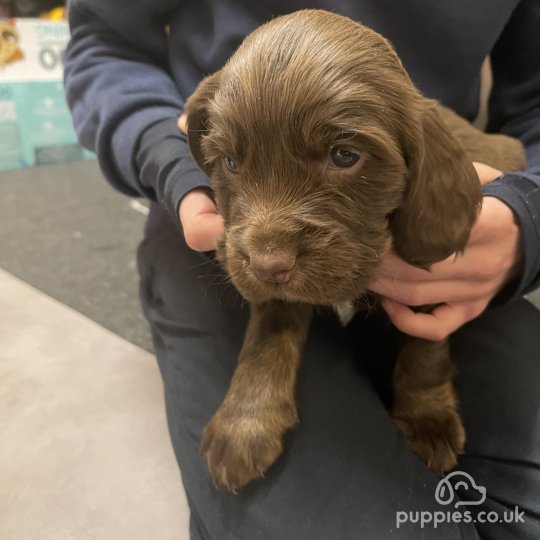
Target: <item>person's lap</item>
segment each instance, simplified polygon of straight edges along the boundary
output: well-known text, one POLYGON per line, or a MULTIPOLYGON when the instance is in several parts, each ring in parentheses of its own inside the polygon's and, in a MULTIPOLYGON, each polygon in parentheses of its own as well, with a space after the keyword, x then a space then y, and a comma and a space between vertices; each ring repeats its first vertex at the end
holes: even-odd
MULTIPOLYGON (((486 487, 487 499, 481 508, 470 507, 471 510, 494 511, 500 514, 514 510, 516 504, 525 514, 525 523, 514 525, 478 525, 479 532, 487 538, 507 539, 514 538, 540 538, 540 312, 524 299, 499 308, 491 309, 455 334, 452 341, 452 353, 458 366, 457 388, 461 403, 461 411, 468 434, 465 452, 459 460, 458 469, 470 473, 478 484, 486 487)), ((460 491, 466 499, 466 493, 460 491)))
MULTIPOLYGON (((199 455, 198 446, 202 430, 222 401, 235 365, 249 311, 215 262, 186 248, 181 232, 157 205, 153 205, 146 238, 139 251, 142 303, 153 333, 155 349, 164 382, 169 429, 192 511, 192 537, 223 539, 295 539, 418 538, 423 532, 426 538, 477 538, 475 528, 469 524, 442 524, 435 530, 412 523, 396 526, 396 512, 449 510, 436 502, 434 495, 438 480, 408 449, 404 438, 394 427, 383 403, 387 401, 389 377, 396 348, 395 331, 376 318, 357 318, 344 330, 330 313, 320 312, 312 326, 298 380, 297 395, 300 424, 287 435, 284 452, 261 480, 252 483, 235 496, 213 487, 204 459, 199 455)), ((530 513, 512 532, 505 528, 477 529, 487 538, 540 538, 539 520, 532 515, 540 506, 540 429, 538 425, 540 369, 534 352, 540 350, 540 315, 522 302, 491 312, 459 333, 454 341, 454 355, 459 366, 458 388, 468 435, 467 452, 457 466, 487 488, 486 510, 518 506, 530 513)))

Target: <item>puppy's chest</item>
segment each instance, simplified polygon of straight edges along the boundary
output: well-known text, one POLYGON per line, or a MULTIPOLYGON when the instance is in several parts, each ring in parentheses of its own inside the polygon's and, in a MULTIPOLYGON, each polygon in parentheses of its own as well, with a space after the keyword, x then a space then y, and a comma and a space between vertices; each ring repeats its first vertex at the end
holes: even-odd
POLYGON ((379 302, 378 300, 378 296, 372 293, 366 293, 360 297, 331 305, 335 313, 342 326, 346 327, 358 312, 366 313, 377 306, 379 302))

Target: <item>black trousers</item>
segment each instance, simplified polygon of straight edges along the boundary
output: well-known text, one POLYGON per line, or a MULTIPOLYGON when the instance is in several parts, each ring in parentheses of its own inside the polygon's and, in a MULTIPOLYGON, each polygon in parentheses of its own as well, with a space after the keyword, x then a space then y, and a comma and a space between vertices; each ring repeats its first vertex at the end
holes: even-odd
POLYGON ((248 317, 248 309, 213 259, 187 249, 179 226, 154 203, 139 252, 142 305, 152 331, 156 354, 163 379, 169 428, 191 510, 191 537, 222 540, 327 540, 428 538, 445 539, 540 539, 540 312, 525 301, 518 301, 501 308, 492 309, 456 333, 451 345, 459 371, 457 386, 468 439, 457 469, 467 473, 486 490, 487 498, 482 504, 458 507, 471 513, 457 524, 447 513, 457 510, 455 502, 475 498, 462 484, 452 504, 439 504, 434 496, 439 481, 411 451, 389 417, 390 381, 397 343, 396 331, 382 318, 357 316, 347 328, 342 328, 332 313, 321 309, 312 325, 296 389, 300 425, 287 435, 284 453, 261 480, 251 483, 236 496, 215 489, 198 448, 203 427, 220 405, 234 369, 248 317))

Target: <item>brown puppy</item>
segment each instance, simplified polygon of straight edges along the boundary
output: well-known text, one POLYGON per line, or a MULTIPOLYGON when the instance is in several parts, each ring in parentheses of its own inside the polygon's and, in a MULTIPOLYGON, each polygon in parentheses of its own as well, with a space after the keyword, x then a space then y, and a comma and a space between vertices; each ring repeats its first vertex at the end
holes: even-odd
MULTIPOLYGON (((190 147, 199 165, 211 177, 218 207, 224 219, 225 233, 216 254, 241 294, 251 303, 251 317, 237 367, 224 402, 204 430, 201 446, 216 485, 234 491, 262 474, 281 453, 284 433, 298 422, 294 394, 296 376, 314 305, 333 305, 353 302, 364 294, 385 253, 392 249, 409 263, 425 268, 465 248, 481 202, 481 190, 471 160, 483 161, 504 171, 524 166, 521 144, 504 136, 487 136, 448 110, 423 97, 413 85, 388 41, 373 31, 342 16, 318 10, 304 10, 271 21, 250 34, 222 70, 203 80, 187 105, 190 147)), ((466 440, 452 383, 454 370, 446 343, 406 338, 395 369, 393 417, 414 450, 436 474, 453 468, 466 440)))

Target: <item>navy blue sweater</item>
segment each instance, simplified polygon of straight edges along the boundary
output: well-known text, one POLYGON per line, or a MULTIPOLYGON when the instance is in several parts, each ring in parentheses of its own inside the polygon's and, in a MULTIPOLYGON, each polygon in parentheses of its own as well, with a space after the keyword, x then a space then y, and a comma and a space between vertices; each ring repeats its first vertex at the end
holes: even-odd
POLYGON ((184 138, 175 126, 185 101, 202 78, 220 68, 246 35, 257 26, 274 16, 309 7, 336 11, 370 26, 391 40, 414 82, 424 94, 440 101, 471 121, 477 115, 479 104, 480 68, 485 57, 491 55, 494 82, 489 104, 489 131, 506 133, 520 138, 527 148, 528 170, 506 175, 484 187, 484 193, 501 199, 512 208, 521 226, 525 259, 524 273, 512 289, 513 295, 522 294, 540 284, 540 0, 273 0, 133 0, 127 3, 104 0, 70 0, 69 12, 72 37, 65 55, 65 79, 67 96, 78 135, 83 145, 96 152, 103 172, 112 185, 124 193, 159 200, 174 215, 183 196, 194 187, 209 186, 209 181, 193 161, 184 138))

